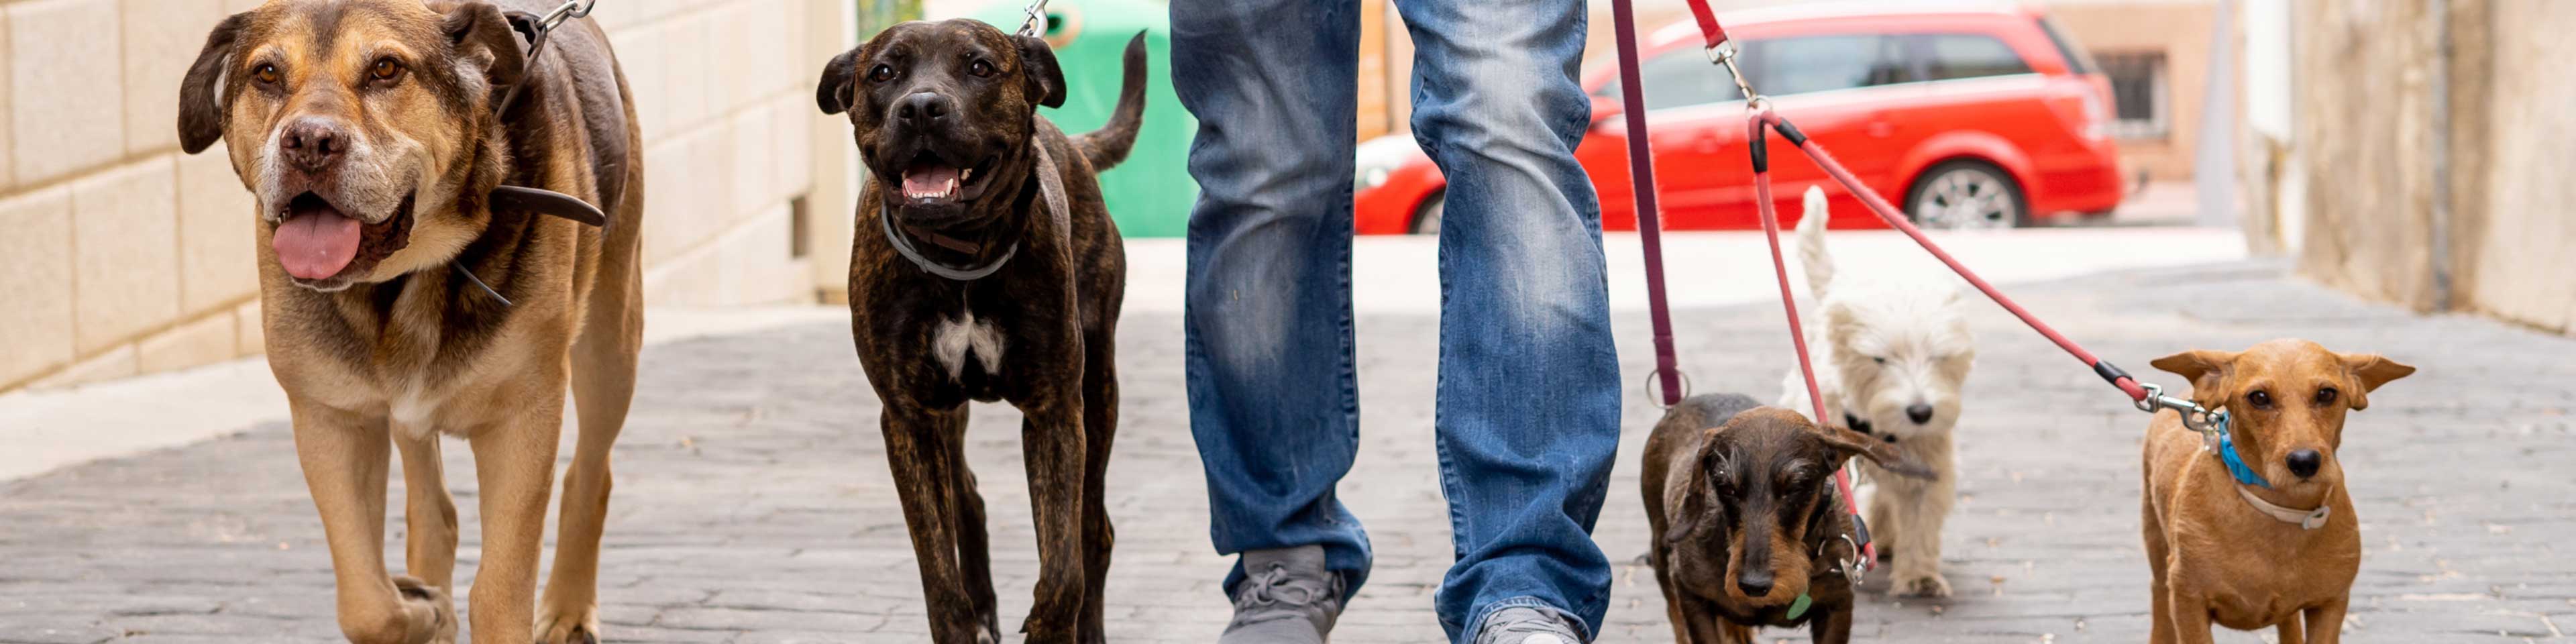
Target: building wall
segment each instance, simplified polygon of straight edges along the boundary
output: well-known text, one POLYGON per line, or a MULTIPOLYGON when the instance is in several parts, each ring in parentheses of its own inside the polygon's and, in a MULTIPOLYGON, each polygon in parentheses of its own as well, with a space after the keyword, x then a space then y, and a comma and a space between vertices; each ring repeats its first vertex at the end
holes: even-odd
MULTIPOLYGON (((257 0, 0 0, 0 303, 0 390, 57 387, 201 365, 262 352, 252 202, 219 147, 194 156, 177 151, 176 88, 212 26, 230 13, 256 7, 257 0)), ((817 152, 817 117, 808 90, 822 62, 849 42, 843 32, 806 26, 847 20, 847 9, 823 0, 625 0, 601 3, 596 17, 610 33, 634 92, 645 139, 647 300, 657 305, 719 305, 812 300, 821 281, 806 259, 791 256, 796 200, 815 191, 814 168, 832 155, 817 152)))
POLYGON ((2560 333, 2576 331, 2576 289, 2567 284, 2576 271, 2576 228, 2565 214, 2576 190, 2562 175, 2576 149, 2576 126, 2565 106, 2576 103, 2576 80, 2551 63, 2576 53, 2560 27, 2576 20, 2576 4, 2486 0, 2409 0, 2377 3, 2301 0, 2294 5, 2294 100, 2300 119, 2292 142, 2301 160, 2287 170, 2310 186, 2304 210, 2281 215, 2306 218, 2299 268, 2317 279, 2361 295, 2424 310, 2470 310, 2560 333))
POLYGON ((2072 1, 2048 2, 2049 14, 2080 44, 2095 55, 2130 52, 2163 54, 2167 127, 2161 136, 2119 139, 2122 164, 2133 171, 2144 170, 2155 181, 2185 181, 2192 178, 2203 103, 2207 94, 2207 76, 2215 7, 2209 0, 2181 1, 2170 0, 2072 1))

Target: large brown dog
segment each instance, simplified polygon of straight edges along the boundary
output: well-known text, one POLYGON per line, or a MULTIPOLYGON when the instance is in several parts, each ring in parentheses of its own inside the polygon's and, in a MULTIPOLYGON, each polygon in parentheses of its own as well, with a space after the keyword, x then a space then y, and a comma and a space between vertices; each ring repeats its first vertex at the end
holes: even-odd
POLYGON ((999 641, 981 498, 962 452, 968 401, 1007 401, 1025 413, 1022 435, 1041 561, 1034 606, 1022 628, 1031 642, 1103 642, 1104 585, 1113 541, 1103 489, 1119 403, 1112 337, 1123 297, 1124 267, 1121 239, 1102 202, 1094 174, 1122 160, 1132 145, 1142 110, 1145 66, 1141 35, 1127 46, 1122 92, 1112 118, 1100 131, 1069 138, 1035 110, 1063 104, 1066 85, 1044 41, 1008 35, 975 20, 901 23, 829 63, 818 85, 817 101, 824 113, 848 113, 872 180, 859 201, 849 286, 854 342, 865 371, 882 404, 881 428, 920 570, 933 639, 942 644, 999 641))
MULTIPOLYGON (((256 194, 264 324, 271 366, 290 401, 299 459, 326 532, 336 575, 339 623, 352 643, 403 644, 453 640, 457 624, 450 596, 458 518, 443 481, 438 434, 466 437, 475 451, 482 517, 481 561, 470 601, 475 643, 544 642, 596 642, 596 564, 609 484, 608 457, 631 400, 642 322, 638 258, 643 168, 629 95, 603 34, 587 20, 564 23, 540 57, 528 60, 503 8, 490 3, 406 0, 274 1, 219 23, 180 88, 179 133, 192 154, 223 140, 243 184, 256 194), (566 477, 558 548, 541 608, 534 589, 568 382, 579 404, 580 444, 566 477), (390 577, 382 559, 388 450, 399 444, 407 490, 407 577, 390 577), (599 206, 609 217, 605 230, 545 215, 545 208, 494 194, 504 184, 553 190, 599 206), (507 115, 494 112, 512 85, 523 89, 507 115)), ((509 8, 541 13, 553 2, 508 0, 509 8)))
POLYGON ((1654 539, 1649 558, 1666 599, 1669 618, 1678 644, 1750 644, 1759 626, 1810 627, 1818 644, 1848 642, 1854 600, 1852 583, 1838 566, 1857 557, 1850 513, 1833 480, 1834 472, 1856 456, 1893 474, 1928 478, 1932 471, 1902 460, 1896 446, 1841 427, 1821 428, 1793 410, 1764 406, 1742 395, 1718 394, 1691 397, 1670 409, 1646 442, 1641 478, 1642 496, 1654 539))
POLYGON ((2280 644, 2337 642, 2362 552, 2358 524, 2336 455, 2347 412, 2366 409, 2369 394, 2385 383, 2413 374, 2414 368, 2376 355, 2335 353, 2310 341, 2282 338, 2239 352, 2194 350, 2154 360, 2151 365, 2192 381, 2191 401, 2211 411, 2226 410, 2233 449, 2261 485, 2239 484, 2217 450, 2205 449, 2202 435, 2185 428, 2178 413, 2160 412, 2151 423, 2144 451, 2143 533, 2152 575, 2152 643, 2212 642, 2212 623, 2243 631, 2275 626, 2280 644))

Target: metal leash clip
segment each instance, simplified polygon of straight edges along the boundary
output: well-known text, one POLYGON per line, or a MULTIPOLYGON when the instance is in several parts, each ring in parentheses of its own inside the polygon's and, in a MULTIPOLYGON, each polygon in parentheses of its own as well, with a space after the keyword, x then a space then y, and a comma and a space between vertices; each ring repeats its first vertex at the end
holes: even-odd
POLYGON ((1026 37, 1035 37, 1040 35, 1042 26, 1046 23, 1046 12, 1047 0, 1034 0, 1025 10, 1027 18, 1015 35, 1026 37))
POLYGON ((2147 393, 2146 397, 2137 401, 2135 406, 2142 411, 2153 413, 2165 409, 2178 411, 2186 428, 2202 435, 2205 448, 2214 450, 2227 430, 2228 413, 2224 410, 2211 411, 2190 400, 2164 395, 2162 387, 2149 383, 2140 383, 2147 393))
POLYGON ((550 30, 567 20, 588 17, 599 0, 569 0, 541 17, 538 22, 542 29, 550 30))
MULTIPOLYGON (((1839 568, 1854 587, 1860 586, 1868 569, 1861 555, 1862 549, 1851 534, 1846 533, 1836 536, 1849 547, 1850 557, 1839 558, 1839 568)), ((1831 541, 1819 543, 1816 554, 1817 557, 1822 557, 1831 541)))
POLYGON ((1729 74, 1731 79, 1748 102, 1758 102, 1762 100, 1761 96, 1752 89, 1735 61, 1738 51, 1732 40, 1704 49, 1712 64, 1723 66, 1729 74))

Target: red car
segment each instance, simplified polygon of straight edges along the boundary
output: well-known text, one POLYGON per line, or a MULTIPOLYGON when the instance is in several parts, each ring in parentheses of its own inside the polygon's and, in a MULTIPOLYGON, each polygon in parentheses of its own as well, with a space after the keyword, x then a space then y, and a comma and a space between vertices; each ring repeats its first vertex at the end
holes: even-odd
MULTIPOLYGON (((1845 9, 1786 8, 1731 12, 1720 19, 1742 51, 1739 61, 1754 88, 1772 98, 1780 112, 1925 228, 1992 228, 2028 225, 2047 216, 2111 211, 2124 194, 2114 146, 2108 135, 2112 101, 2109 81, 2083 52, 2037 9, 1860 13, 1845 9)), ((1672 229, 1758 229, 1748 157, 1744 103, 1725 71, 1707 61, 1695 26, 1685 20, 1658 31, 1641 44, 1645 93, 1665 227, 1672 229)), ((1437 232, 1446 180, 1406 134, 1362 143, 1355 185, 1356 228, 1365 234, 1437 232)), ((1584 85, 1595 99, 1594 124, 1574 154, 1597 185, 1605 229, 1634 230, 1635 219, 1617 70, 1609 66, 1585 73, 1584 85)), ((1835 227, 1885 227, 1817 166, 1775 136, 1771 141, 1775 207, 1794 221, 1805 186, 1824 185, 1831 196, 1835 227)))

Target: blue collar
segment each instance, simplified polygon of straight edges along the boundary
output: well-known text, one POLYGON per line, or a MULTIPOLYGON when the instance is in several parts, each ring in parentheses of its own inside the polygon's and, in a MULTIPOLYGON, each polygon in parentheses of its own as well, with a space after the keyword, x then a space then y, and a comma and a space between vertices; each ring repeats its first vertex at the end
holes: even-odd
POLYGON ((2222 461, 2234 479, 2239 483, 2268 489, 2272 487, 2264 478, 2247 466, 2232 441, 2232 432, 2227 425, 2227 417, 2223 414, 2218 416, 2219 432, 2218 452, 2222 461))

